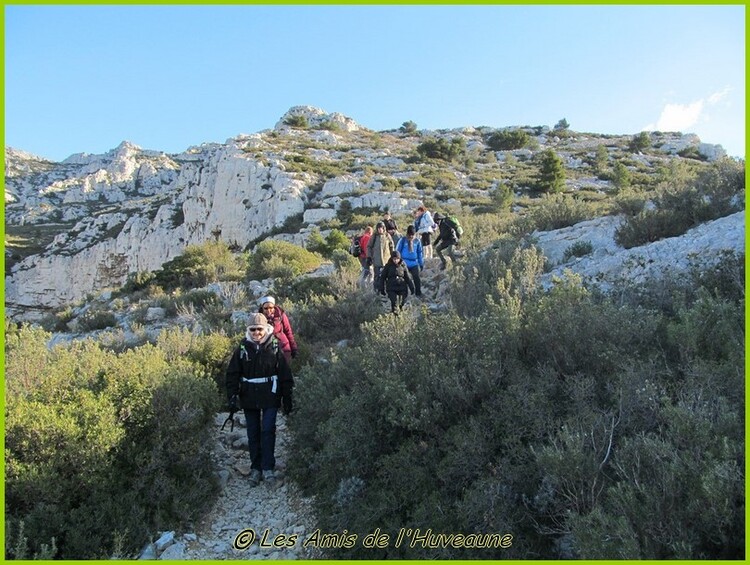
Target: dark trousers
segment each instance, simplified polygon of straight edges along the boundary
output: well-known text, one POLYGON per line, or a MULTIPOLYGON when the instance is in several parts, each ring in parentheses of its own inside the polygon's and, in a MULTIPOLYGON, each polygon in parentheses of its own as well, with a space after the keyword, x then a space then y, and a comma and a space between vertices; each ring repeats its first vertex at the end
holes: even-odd
POLYGON ((401 292, 397 292, 389 290, 387 293, 391 303, 391 309, 392 313, 397 313, 401 309, 402 309, 406 301, 408 294, 407 290, 401 292))
POLYGON ((374 272, 373 277, 373 288, 376 293, 378 292, 380 278, 383 267, 384 266, 377 266, 373 265, 374 272))
POLYGON ((409 271, 411 275, 414 285, 415 289, 414 296, 421 296, 421 286, 420 269, 418 265, 413 267, 409 267, 409 271))
POLYGON ((443 255, 442 251, 446 250, 452 261, 455 262, 456 258, 453 252, 453 247, 455 242, 445 241, 441 240, 435 249, 435 250, 441 261, 444 266, 446 264, 446 260, 443 255))
POLYGON ((248 445, 251 461, 251 468, 264 471, 275 469, 275 450, 277 407, 261 409, 244 409, 247 426, 248 445))

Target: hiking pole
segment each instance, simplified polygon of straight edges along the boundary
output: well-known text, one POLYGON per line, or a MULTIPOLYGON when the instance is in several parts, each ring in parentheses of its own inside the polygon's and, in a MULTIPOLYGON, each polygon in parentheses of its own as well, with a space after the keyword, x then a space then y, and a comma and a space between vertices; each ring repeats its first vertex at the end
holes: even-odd
POLYGON ((229 416, 224 422, 220 430, 223 431, 227 423, 231 423, 230 432, 233 432, 234 424, 234 414, 239 410, 237 406, 237 396, 235 395, 230 399, 229 406, 229 416))

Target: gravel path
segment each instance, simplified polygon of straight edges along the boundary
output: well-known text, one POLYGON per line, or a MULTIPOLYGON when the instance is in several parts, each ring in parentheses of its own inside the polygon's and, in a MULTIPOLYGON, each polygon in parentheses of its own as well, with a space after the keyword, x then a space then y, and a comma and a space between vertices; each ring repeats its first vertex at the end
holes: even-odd
POLYGON ((215 458, 221 479, 222 491, 210 512, 196 527, 194 532, 180 534, 166 533, 162 543, 157 541, 151 556, 142 555, 142 559, 146 558, 168 560, 291 560, 320 558, 313 547, 304 548, 304 542, 315 529, 311 501, 301 496, 295 486, 285 479, 286 456, 288 436, 285 417, 280 412, 277 424, 277 443, 276 448, 278 487, 272 488, 263 483, 254 488, 249 486, 250 459, 247 450, 247 439, 243 415, 235 414, 235 429, 230 433, 228 425, 222 433, 220 428, 227 415, 217 413, 215 429, 215 458))

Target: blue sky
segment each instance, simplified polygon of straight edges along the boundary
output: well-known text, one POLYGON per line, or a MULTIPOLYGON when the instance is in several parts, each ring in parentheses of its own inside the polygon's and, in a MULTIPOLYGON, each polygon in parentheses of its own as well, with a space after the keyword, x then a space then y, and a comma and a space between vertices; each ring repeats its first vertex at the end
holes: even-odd
POLYGON ((554 125, 564 117, 575 131, 630 135, 645 130, 696 132, 704 142, 722 144, 731 156, 745 156, 745 6, 551 6, 386 6, 214 6, 186 5, 164 6, 5 6, 5 144, 57 161, 79 152, 104 153, 126 139, 144 148, 176 153, 204 142, 222 142, 236 135, 271 128, 292 105, 310 105, 342 113, 373 130, 395 129, 408 119, 427 129, 471 126, 554 125))

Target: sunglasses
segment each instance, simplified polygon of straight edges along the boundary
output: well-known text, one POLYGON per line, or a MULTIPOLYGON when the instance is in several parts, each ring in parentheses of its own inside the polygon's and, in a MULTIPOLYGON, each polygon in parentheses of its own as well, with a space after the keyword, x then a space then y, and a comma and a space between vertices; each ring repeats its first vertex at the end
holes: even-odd
POLYGON ((250 330, 249 331, 253 333, 257 332, 261 332, 265 331, 265 328, 261 327, 252 327, 248 329, 250 330))
POLYGON ((274 306, 265 306, 261 309, 266 310, 273 310, 274 308, 274 306))

